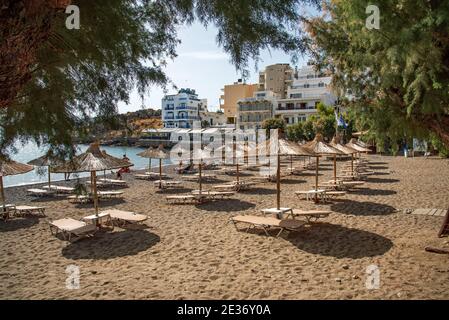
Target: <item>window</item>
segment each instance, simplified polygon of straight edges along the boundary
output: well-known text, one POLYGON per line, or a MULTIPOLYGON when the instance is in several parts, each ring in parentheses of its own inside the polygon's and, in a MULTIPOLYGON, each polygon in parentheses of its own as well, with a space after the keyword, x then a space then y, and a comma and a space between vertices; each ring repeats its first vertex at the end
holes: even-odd
POLYGON ((182 141, 182 136, 178 136, 178 141, 182 141))
POLYGON ((304 88, 309 88, 310 86, 310 84, 304 84, 304 88))
POLYGON ((290 98, 302 98, 302 93, 296 93, 294 94, 290 94, 290 98))
POLYGON ((324 83, 322 82, 321 81, 318 85, 318 87, 324 87, 324 83))
POLYGON ((214 137, 212 135, 209 139, 210 142, 213 142, 214 141, 214 137))

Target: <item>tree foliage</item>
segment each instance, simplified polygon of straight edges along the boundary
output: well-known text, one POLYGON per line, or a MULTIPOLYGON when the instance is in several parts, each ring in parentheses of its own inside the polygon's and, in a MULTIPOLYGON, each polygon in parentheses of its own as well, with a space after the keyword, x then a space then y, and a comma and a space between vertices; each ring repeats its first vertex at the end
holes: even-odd
POLYGON ((308 26, 314 57, 317 65, 331 69, 334 74, 333 84, 344 94, 350 94, 345 106, 353 108, 357 121, 356 125, 359 130, 368 130, 381 144, 388 139, 392 141, 413 136, 421 138, 428 138, 433 134, 447 146, 449 145, 449 1, 421 1, 380 0, 375 3, 380 8, 380 29, 369 29, 364 25, 368 15, 364 10, 373 2, 366 0, 327 1, 326 8, 327 15, 310 20, 308 26))
POLYGON ((262 128, 266 130, 266 134, 268 138, 269 136, 269 134, 270 130, 279 129, 280 136, 282 136, 284 134, 286 125, 285 121, 281 118, 270 118, 265 120, 264 120, 262 124, 262 128))
POLYGON ((134 88, 142 95, 146 94, 152 85, 167 86, 170 82, 163 70, 167 60, 176 58, 176 48, 178 43, 177 30, 181 25, 188 25, 196 21, 205 26, 212 25, 218 29, 217 43, 229 56, 234 65, 245 75, 251 59, 258 61, 261 50, 272 48, 282 50, 295 56, 305 51, 304 35, 298 28, 301 4, 317 4, 318 0, 163 0, 5 0, 1 2, 0 51, 0 154, 5 155, 17 137, 26 140, 31 139, 52 148, 72 152, 73 138, 79 135, 80 125, 89 116, 94 115, 105 124, 117 111, 117 102, 122 101, 129 102, 129 94, 134 88), (63 10, 67 4, 75 4, 80 8, 81 28, 69 30, 65 26, 66 15, 63 10))

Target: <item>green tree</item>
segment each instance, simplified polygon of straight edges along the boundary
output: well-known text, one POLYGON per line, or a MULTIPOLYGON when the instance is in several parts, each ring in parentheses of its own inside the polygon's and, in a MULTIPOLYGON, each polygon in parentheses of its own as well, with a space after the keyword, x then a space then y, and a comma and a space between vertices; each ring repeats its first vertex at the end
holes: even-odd
POLYGON ((313 117, 310 117, 305 121, 303 125, 303 129, 305 140, 310 141, 314 139, 315 136, 314 121, 317 119, 312 116, 313 117))
POLYGON ((284 120, 281 118, 270 118, 263 121, 262 126, 263 129, 266 129, 266 134, 268 138, 270 136, 269 133, 271 129, 279 129, 279 135, 281 136, 284 134, 286 125, 284 120))
POLYGON ((205 26, 212 25, 218 29, 217 43, 230 57, 235 66, 246 78, 250 60, 258 61, 261 50, 272 48, 289 53, 294 58, 306 49, 304 36, 298 28, 298 21, 302 18, 298 7, 302 4, 317 4, 318 0, 264 0, 252 1, 230 0, 94 0, 6 0, 1 2, 0 22, 0 155, 5 156, 15 139, 32 140, 52 148, 73 153, 72 145, 88 116, 96 116, 98 121, 107 124, 109 119, 117 113, 117 105, 119 101, 129 102, 129 94, 134 88, 142 95, 146 94, 152 85, 166 86, 171 84, 163 69, 167 61, 176 57, 176 49, 178 42, 177 31, 181 25, 189 25, 196 21, 205 26), (65 7, 70 4, 77 5, 80 10, 80 29, 66 29, 65 24, 65 7))
POLYGON ((365 24, 368 16, 365 10, 373 2, 368 0, 330 0, 326 7, 329 19, 321 17, 308 20, 308 29, 311 39, 312 54, 318 66, 329 69, 334 73, 333 84, 342 94, 350 93, 352 99, 345 102, 346 106, 354 109, 357 116, 357 129, 369 129, 370 134, 383 143, 390 139, 394 141, 407 137, 429 138, 432 134, 449 147, 449 1, 418 1, 380 0, 375 3, 380 9, 380 29, 368 29, 365 24))
POLYGON ((298 122, 296 123, 291 125, 287 127, 287 138, 292 141, 299 142, 297 141, 302 141, 306 139, 304 132, 303 124, 302 122, 298 122))

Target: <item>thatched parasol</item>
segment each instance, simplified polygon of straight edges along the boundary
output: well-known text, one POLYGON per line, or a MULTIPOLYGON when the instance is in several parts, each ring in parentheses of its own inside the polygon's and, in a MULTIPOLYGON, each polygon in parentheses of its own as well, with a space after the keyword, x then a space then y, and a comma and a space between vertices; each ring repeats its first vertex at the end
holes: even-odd
POLYGON ((168 159, 170 156, 169 152, 168 152, 164 149, 162 145, 161 145, 157 148, 151 148, 151 147, 146 150, 142 152, 137 154, 138 156, 151 159, 150 160, 150 168, 151 166, 151 160, 152 158, 157 159, 159 159, 159 188, 162 188, 162 159, 168 159))
POLYGON ((216 154, 222 154, 220 153, 224 152, 224 154, 232 154, 233 159, 233 163, 235 163, 236 167, 236 178, 237 184, 239 181, 239 170, 240 162, 242 159, 244 160, 246 149, 244 143, 240 142, 232 142, 234 143, 229 143, 215 149, 216 154))
POLYGON ((53 167, 61 164, 61 161, 58 161, 53 159, 47 154, 30 161, 27 163, 30 165, 41 167, 47 167, 48 179, 48 184, 49 190, 51 187, 51 167, 53 167))
POLYGON ((358 143, 357 139, 353 138, 344 146, 350 147, 358 152, 369 152, 372 151, 368 148, 362 146, 358 143))
POLYGON ((33 166, 16 162, 11 160, 6 161, 0 159, 0 193, 2 204, 2 211, 6 213, 5 199, 3 183, 3 177, 12 175, 16 175, 26 173, 33 170, 33 166))
MULTIPOLYGON (((334 155, 334 180, 336 180, 336 156, 344 153, 341 152, 341 151, 324 142, 322 134, 316 134, 314 140, 304 145, 305 149, 312 152, 317 155, 330 155, 334 155)), ((318 156, 316 158, 316 176, 315 183, 316 181, 315 187, 318 191, 318 180, 319 160, 318 156)), ((319 200, 316 193, 315 195, 315 201, 319 200)))
POLYGON ((198 161, 199 177, 199 195, 201 198, 202 192, 202 164, 205 159, 211 159, 210 152, 210 151, 206 149, 206 150, 200 148, 196 148, 195 150, 194 148, 192 155, 192 159, 194 162, 198 161))
POLYGON ((354 149, 346 146, 340 143, 340 137, 336 135, 337 136, 334 136, 330 144, 330 145, 339 150, 343 153, 347 155, 351 155, 351 171, 353 171, 353 167, 354 153, 356 153, 358 152, 354 149))
POLYGON ((284 139, 271 139, 266 141, 258 144, 258 148, 263 151, 264 149, 267 153, 272 154, 277 156, 276 181, 277 188, 276 209, 280 211, 280 194, 281 190, 280 185, 280 156, 314 156, 313 152, 311 152, 295 143, 284 139))
POLYGON ((98 198, 96 180, 96 171, 100 171, 124 168, 132 166, 134 165, 128 161, 114 157, 100 150, 98 143, 92 143, 86 151, 63 164, 52 169, 53 172, 61 173, 76 172, 90 172, 94 198, 95 213, 98 215, 98 198))

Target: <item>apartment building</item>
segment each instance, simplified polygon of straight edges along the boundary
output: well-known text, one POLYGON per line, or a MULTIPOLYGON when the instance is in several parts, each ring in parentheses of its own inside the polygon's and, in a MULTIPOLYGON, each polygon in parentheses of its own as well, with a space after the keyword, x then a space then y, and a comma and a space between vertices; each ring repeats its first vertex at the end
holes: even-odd
POLYGON ((289 64, 283 64, 279 63, 281 64, 276 64, 267 66, 264 71, 259 73, 259 80, 258 91, 271 91, 282 98, 282 99, 286 97, 288 88, 293 81, 294 70, 290 66, 289 64))
POLYGON ((194 89, 187 88, 185 89, 180 89, 177 94, 164 96, 162 100, 162 119, 164 128, 192 128, 195 121, 201 121, 200 116, 200 112, 207 111, 207 99, 199 99, 194 89))
POLYGON ((281 97, 272 91, 258 91, 250 98, 245 98, 238 101, 237 114, 237 128, 244 130, 247 129, 260 129, 264 120, 271 118, 274 116, 273 112, 276 101, 281 97))
POLYGON ((336 97, 332 92, 330 85, 332 78, 331 76, 315 71, 313 66, 308 65, 295 72, 295 75, 291 85, 287 88, 287 92, 285 97, 276 101, 274 112, 274 116, 283 118, 287 125, 306 120, 311 115, 317 112, 316 107, 321 102, 327 105, 335 105, 336 97))
POLYGON ((242 99, 238 101, 237 115, 237 127, 241 129, 254 129, 261 128, 264 120, 272 117, 276 117, 284 119, 285 123, 289 125, 306 120, 310 116, 317 113, 317 105, 321 102, 327 105, 334 105, 337 97, 333 94, 330 86, 331 82, 331 76, 315 71, 312 65, 308 65, 298 70, 293 71, 288 65, 278 64, 266 68, 264 73, 261 74, 259 89, 268 87, 274 90, 261 90, 254 92, 253 97, 242 99))
POLYGON ((223 89, 220 89, 224 92, 220 97, 220 106, 226 118, 226 123, 230 124, 234 124, 236 122, 237 106, 237 102, 241 99, 253 97, 254 92, 257 91, 258 84, 244 84, 240 78, 238 81, 230 85, 225 85, 223 89))

